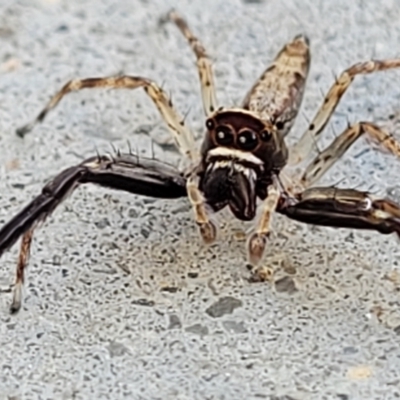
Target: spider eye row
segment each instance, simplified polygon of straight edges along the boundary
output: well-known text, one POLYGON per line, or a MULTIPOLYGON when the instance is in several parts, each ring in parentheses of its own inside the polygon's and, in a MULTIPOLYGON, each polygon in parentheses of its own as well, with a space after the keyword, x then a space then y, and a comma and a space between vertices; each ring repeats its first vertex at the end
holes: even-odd
MULTIPOLYGON (((248 151, 252 151, 258 146, 259 142, 259 138, 263 141, 268 141, 271 137, 271 133, 265 130, 261 132, 259 137, 254 131, 248 129, 244 129, 237 134, 236 143, 241 149, 248 151)), ((233 145, 235 141, 235 135, 231 128, 225 125, 221 125, 216 128, 215 133, 215 138, 216 142, 220 145, 225 146, 233 145)), ((207 129, 211 131, 215 128, 215 123, 210 119, 206 121, 206 125, 207 129)))

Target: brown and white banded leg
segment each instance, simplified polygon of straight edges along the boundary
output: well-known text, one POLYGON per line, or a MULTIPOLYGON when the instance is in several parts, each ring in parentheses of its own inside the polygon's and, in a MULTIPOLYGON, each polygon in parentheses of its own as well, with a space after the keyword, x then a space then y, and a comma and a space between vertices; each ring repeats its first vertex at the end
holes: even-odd
POLYGON ((120 77, 97 78, 77 79, 69 82, 55 95, 51 99, 45 107, 39 114, 34 121, 17 130, 17 134, 22 137, 31 130, 34 126, 45 118, 48 112, 56 106, 67 93, 89 88, 131 89, 136 89, 142 87, 157 107, 162 117, 166 123, 173 137, 178 148, 182 154, 193 160, 198 160, 198 155, 195 146, 194 138, 191 132, 185 125, 183 119, 174 108, 171 101, 161 87, 152 81, 146 78, 133 76, 118 76, 120 77))
POLYGON ((201 86, 201 90, 204 112, 207 117, 216 111, 218 107, 215 90, 214 75, 212 69, 212 65, 211 61, 199 39, 193 35, 186 21, 175 11, 170 11, 165 18, 160 21, 163 23, 167 20, 174 22, 187 40, 197 59, 197 65, 201 86))
POLYGON ((342 156, 356 140, 364 134, 391 153, 400 157, 400 143, 394 139, 391 135, 372 123, 366 122, 361 122, 350 126, 341 134, 325 149, 307 166, 300 180, 301 185, 305 188, 309 187, 318 181, 342 156))
POLYGON ((187 192, 188 197, 191 203, 195 216, 195 220, 199 228, 200 235, 205 243, 210 244, 214 242, 217 236, 217 227, 214 222, 210 220, 209 215, 206 208, 206 203, 203 195, 199 189, 199 183, 198 178, 193 172, 187 180, 186 186, 187 192))
POLYGON ((248 258, 250 265, 256 266, 262 258, 270 232, 271 218, 276 209, 280 197, 280 193, 276 185, 271 185, 268 189, 268 195, 262 205, 261 215, 254 233, 250 235, 247 241, 248 258))
POLYGON ((318 140, 324 128, 329 121, 334 111, 343 95, 346 91, 357 75, 363 75, 395 68, 400 68, 400 59, 394 59, 390 60, 381 60, 383 61, 374 60, 366 62, 358 63, 345 70, 331 87, 328 93, 325 97, 322 105, 311 122, 307 130, 300 139, 298 143, 291 150, 290 164, 297 164, 306 158, 311 152, 315 144, 318 140))
POLYGON ((349 189, 339 189, 331 187, 323 188, 311 188, 294 196, 290 196, 286 193, 281 196, 276 212, 283 214, 292 219, 305 223, 332 227, 375 230, 383 234, 396 233, 400 238, 400 206, 392 201, 387 199, 383 199, 365 192, 349 189))
POLYGON ((23 236, 21 240, 21 244, 20 249, 16 271, 15 283, 13 289, 13 295, 12 302, 10 308, 10 312, 14 313, 18 312, 21 307, 22 301, 22 290, 24 282, 25 269, 27 266, 29 259, 33 233, 33 229, 29 229, 23 236))

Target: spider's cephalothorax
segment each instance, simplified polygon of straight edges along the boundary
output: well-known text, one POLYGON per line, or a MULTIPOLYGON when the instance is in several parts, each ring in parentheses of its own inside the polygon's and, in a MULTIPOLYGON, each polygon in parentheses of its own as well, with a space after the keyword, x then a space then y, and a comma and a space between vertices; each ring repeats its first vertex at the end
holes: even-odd
POLYGON ((298 35, 280 51, 270 67, 266 69, 250 90, 239 108, 218 108, 211 63, 200 41, 193 35, 185 21, 175 12, 170 12, 163 21, 169 20, 175 23, 188 41, 196 56, 204 111, 206 116, 206 132, 200 152, 197 148, 192 134, 163 89, 150 79, 136 76, 78 79, 68 82, 49 102, 34 121, 17 130, 17 134, 22 137, 47 115, 67 93, 86 88, 115 88, 134 89, 142 87, 157 107, 183 157, 190 161, 190 167, 184 172, 159 161, 136 156, 131 153, 92 157, 75 166, 65 169, 43 188, 42 193, 0 229, 0 255, 22 237, 11 308, 12 313, 18 311, 21 305, 24 273, 28 260, 33 232, 72 191, 81 184, 92 183, 105 187, 151 197, 172 199, 187 196, 193 208, 195 220, 204 241, 209 244, 216 239, 217 229, 209 214, 228 206, 239 220, 255 219, 257 200, 260 200, 260 215, 247 241, 248 259, 254 266, 259 262, 263 254, 271 228, 271 217, 274 211, 301 222, 328 226, 375 230, 385 234, 396 232, 400 237, 400 206, 387 199, 381 199, 369 193, 354 190, 312 186, 319 180, 359 137, 365 134, 394 154, 400 156, 400 144, 389 134, 370 122, 361 122, 350 126, 308 164, 300 178, 285 171, 285 179, 280 179, 286 164, 295 165, 312 156, 313 149, 341 98, 356 76, 400 67, 400 59, 362 62, 346 69, 333 84, 305 133, 294 147, 287 148, 284 140, 295 120, 301 103, 310 62, 309 42, 305 36, 298 35))
POLYGON ((206 122, 207 132, 201 150, 202 161, 198 173, 200 177, 199 188, 203 193, 206 201, 215 212, 228 205, 230 209, 237 218, 243 220, 252 220, 255 216, 257 198, 264 200, 268 193, 268 186, 272 184, 272 174, 279 174, 280 169, 286 164, 288 152, 282 138, 274 126, 260 119, 252 113, 244 110, 219 110, 209 117, 206 122))

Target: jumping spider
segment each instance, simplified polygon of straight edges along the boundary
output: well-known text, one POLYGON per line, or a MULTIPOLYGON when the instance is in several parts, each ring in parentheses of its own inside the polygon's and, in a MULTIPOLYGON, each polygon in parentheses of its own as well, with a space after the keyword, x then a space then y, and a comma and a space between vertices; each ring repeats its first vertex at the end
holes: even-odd
POLYGON ((17 134, 22 137, 47 115, 67 93, 87 88, 113 88, 134 89, 142 87, 158 109, 182 155, 189 160, 191 166, 183 171, 159 161, 128 154, 95 156, 64 170, 43 188, 42 193, 0 229, 0 256, 22 236, 11 308, 11 312, 17 312, 21 307, 22 289, 33 233, 37 225, 45 220, 64 199, 79 185, 89 183, 136 194, 161 198, 178 198, 187 196, 192 205, 196 222, 203 240, 209 244, 217 238, 217 228, 210 215, 228 206, 237 219, 249 221, 256 217, 257 200, 261 200, 261 212, 254 231, 249 237, 247 243, 249 262, 256 267, 263 254, 270 231, 271 216, 274 211, 305 223, 327 226, 376 230, 384 234, 395 232, 400 236, 400 206, 386 199, 380 199, 368 193, 355 190, 313 186, 361 135, 365 134, 396 155, 400 155, 400 146, 392 136, 370 122, 361 122, 350 126, 313 160, 299 178, 285 179, 284 167, 297 165, 308 157, 344 93, 356 76, 400 67, 400 59, 362 62, 346 69, 333 84, 307 130, 296 145, 289 149, 285 143, 299 110, 309 69, 310 60, 309 41, 304 35, 297 36, 281 50, 270 67, 266 69, 248 93, 240 107, 234 108, 221 108, 217 103, 211 63, 203 46, 193 34, 182 17, 172 10, 165 19, 174 22, 187 40, 196 57, 201 86, 202 101, 206 118, 206 132, 200 151, 195 145, 194 137, 162 88, 150 79, 136 76, 125 76, 71 80, 57 93, 33 122, 18 130, 17 134))

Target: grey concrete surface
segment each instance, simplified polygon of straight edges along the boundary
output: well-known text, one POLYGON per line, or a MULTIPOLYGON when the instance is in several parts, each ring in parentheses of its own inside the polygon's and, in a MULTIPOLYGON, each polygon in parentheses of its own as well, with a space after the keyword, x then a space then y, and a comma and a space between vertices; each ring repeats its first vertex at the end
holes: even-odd
MULTIPOLYGON (((241 231, 247 228, 224 213, 220 219, 222 228, 219 242, 208 248, 200 242, 187 200, 157 201, 91 187, 79 188, 36 233, 28 275, 23 309, 17 316, 9 316, 10 293, 0 294, 0 399, 260 399, 288 400, 317 399, 394 399, 400 397, 400 310, 399 241, 394 237, 365 232, 309 227, 277 216, 264 264, 274 268, 273 283, 249 284, 241 231)), ((121 1, 2 0, 0 4, 0 220, 2 224, 39 192, 45 181, 67 166, 95 153, 95 149, 110 151, 110 143, 123 150, 128 139, 141 154, 151 154, 152 143, 158 158, 178 163, 177 153, 168 146, 169 137, 154 107, 142 92, 89 90, 68 96, 43 124, 23 140, 14 135, 14 129, 31 120, 55 91, 71 78, 114 75, 120 73, 144 75, 164 84, 182 113, 189 112, 187 120, 199 140, 204 124, 193 55, 175 27, 158 28, 157 19, 173 6, 183 13, 214 59, 219 101, 224 105, 236 105, 283 44, 299 32, 310 36, 313 62, 301 114, 289 140, 300 136, 336 75, 357 61, 400 56, 400 2, 396 0, 373 2, 337 0, 229 1, 121 1)), ((368 120, 383 124, 395 132, 400 98, 400 70, 357 78, 325 132, 323 143, 327 143, 351 121, 368 120)), ((361 140, 323 182, 356 187, 400 199, 399 160, 369 147, 361 140)), ((0 286, 5 289, 12 283, 18 245, 0 259, 0 286)))

